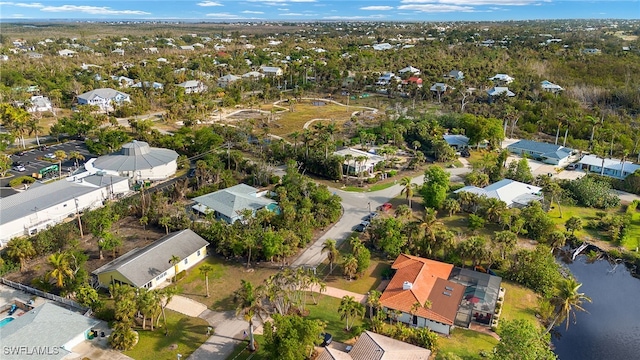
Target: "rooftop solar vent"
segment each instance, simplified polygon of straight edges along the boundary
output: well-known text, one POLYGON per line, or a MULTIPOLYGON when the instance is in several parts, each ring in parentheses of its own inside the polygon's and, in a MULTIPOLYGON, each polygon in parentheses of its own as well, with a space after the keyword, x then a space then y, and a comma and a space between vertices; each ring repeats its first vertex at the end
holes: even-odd
POLYGON ((451 293, 446 291, 442 293, 447 296, 451 296, 451 293))

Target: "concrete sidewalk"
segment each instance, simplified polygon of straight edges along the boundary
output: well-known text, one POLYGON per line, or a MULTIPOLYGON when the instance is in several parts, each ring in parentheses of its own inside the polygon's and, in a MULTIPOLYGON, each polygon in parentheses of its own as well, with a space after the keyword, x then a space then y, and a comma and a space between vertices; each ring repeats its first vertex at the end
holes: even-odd
MULTIPOLYGON (((238 344, 246 338, 244 334, 248 329, 248 322, 236 317, 234 311, 218 312, 214 312, 207 309, 199 315, 204 319, 214 328, 214 334, 193 353, 189 356, 188 360, 209 360, 213 359, 220 360, 225 360, 233 351, 238 344)), ((262 334, 262 327, 258 320, 254 324, 254 334, 262 334)))

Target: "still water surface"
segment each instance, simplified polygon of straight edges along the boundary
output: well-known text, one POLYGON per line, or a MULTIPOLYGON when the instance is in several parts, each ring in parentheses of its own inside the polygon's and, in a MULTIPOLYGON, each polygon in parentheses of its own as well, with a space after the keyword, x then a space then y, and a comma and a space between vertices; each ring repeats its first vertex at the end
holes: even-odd
POLYGON ((551 340, 555 346, 555 352, 561 360, 619 360, 640 359, 640 280, 633 277, 622 263, 616 267, 605 260, 600 260, 590 264, 586 260, 586 256, 582 255, 577 257, 574 263, 566 265, 580 283, 584 285, 579 289, 592 299, 592 303, 585 303, 584 307, 589 313, 577 312, 577 324, 569 323, 569 329, 565 331, 565 323, 558 327, 560 338, 551 340))

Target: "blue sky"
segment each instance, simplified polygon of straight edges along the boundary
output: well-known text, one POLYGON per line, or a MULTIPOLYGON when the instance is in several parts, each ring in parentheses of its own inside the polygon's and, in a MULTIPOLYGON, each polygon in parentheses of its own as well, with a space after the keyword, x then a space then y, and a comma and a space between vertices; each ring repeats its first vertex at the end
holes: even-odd
POLYGON ((0 1, 0 18, 6 21, 12 19, 173 19, 221 21, 252 20, 278 21, 319 20, 424 21, 562 19, 587 18, 611 18, 640 19, 640 0, 603 0, 593 1, 571 0, 567 1, 549 0, 349 0, 211 0, 189 1, 180 0, 94 1, 41 0, 36 2, 20 1, 0 1))

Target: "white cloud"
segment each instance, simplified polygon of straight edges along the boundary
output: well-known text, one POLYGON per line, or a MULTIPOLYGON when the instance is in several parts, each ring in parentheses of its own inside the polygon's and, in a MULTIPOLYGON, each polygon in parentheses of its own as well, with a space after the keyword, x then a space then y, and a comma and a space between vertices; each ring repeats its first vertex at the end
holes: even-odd
POLYGON ((223 6, 221 3, 213 1, 203 1, 199 3, 197 3, 198 6, 205 7, 222 6, 223 6))
POLYGON ((365 6, 367 7, 363 7, 359 9, 361 10, 380 11, 384 11, 391 10, 394 8, 391 6, 365 6))
POLYGON ((80 5, 62 5, 60 6, 46 6, 41 8, 41 11, 50 12, 76 12, 89 14, 96 15, 147 15, 152 14, 144 11, 136 10, 115 10, 109 7, 103 7, 80 5))
POLYGON ((517 6, 528 5, 539 2, 539 0, 402 0, 401 3, 406 4, 422 4, 445 5, 455 5, 468 7, 469 6, 496 5, 505 6, 517 6))
POLYGON ((243 19, 243 17, 234 14, 226 13, 209 13, 205 15, 208 17, 209 17, 221 19, 243 19))
POLYGON ((285 16, 303 16, 306 14, 298 13, 282 13, 278 15, 285 16))
POLYGON ((402 5, 397 8, 403 10, 412 10, 422 12, 433 13, 456 12, 471 12, 475 11, 473 7, 465 6, 445 5, 441 4, 414 4, 410 5, 402 5))
POLYGON ((314 3, 317 1, 315 0, 290 0, 291 3, 314 3))
POLYGON ((288 11, 291 9, 287 8, 277 8, 277 10, 282 11, 288 11))
POLYGON ((12 6, 28 8, 41 8, 45 6, 40 3, 23 3, 5 2, 0 2, 0 5, 5 6, 12 6))
POLYGON ((246 11, 242 11, 242 13, 249 14, 264 14, 264 12, 260 11, 254 11, 244 10, 246 11))

